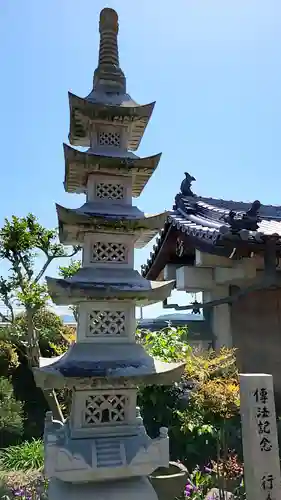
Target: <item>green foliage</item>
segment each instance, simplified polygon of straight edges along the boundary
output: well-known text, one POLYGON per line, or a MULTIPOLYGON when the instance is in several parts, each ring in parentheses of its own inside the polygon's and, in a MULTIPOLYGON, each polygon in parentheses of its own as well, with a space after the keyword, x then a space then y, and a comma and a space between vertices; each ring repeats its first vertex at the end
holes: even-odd
POLYGON ((21 257, 23 267, 26 267, 26 272, 32 275, 34 274, 33 269, 29 265, 30 261, 32 264, 34 255, 33 249, 37 248, 43 252, 46 256, 59 257, 66 255, 65 254, 64 246, 57 242, 56 238, 57 234, 57 230, 49 230, 40 225, 36 218, 33 214, 29 214, 25 217, 20 218, 20 217, 13 216, 10 222, 7 218, 0 233, 1 239, 1 247, 0 254, 1 258, 5 258, 13 262, 19 261, 21 257))
POLYGON ((14 369, 18 366, 19 362, 17 353, 14 346, 8 340, 0 339, 0 376, 6 377, 10 376, 14 369))
POLYGON ((197 466, 191 473, 185 488, 185 497, 189 498, 192 500, 204 500, 207 494, 211 488, 215 486, 215 478, 211 475, 211 470, 207 471, 201 471, 197 466))
MULTIPOLYGON (((50 409, 40 389, 36 387, 30 365, 27 360, 27 336, 28 322, 26 313, 23 312, 16 317, 13 324, 8 327, 2 327, 0 333, 3 339, 0 344, 0 364, 0 374, 7 375, 6 368, 9 368, 9 374, 11 374, 16 398, 23 402, 24 420, 24 438, 29 439, 33 437, 41 437, 43 432, 45 412, 50 409), (11 360, 12 364, 9 361, 9 349, 1 349, 1 343, 10 347, 14 356, 11 360), (14 363, 19 359, 20 363, 14 363)), ((43 308, 36 312, 33 319, 34 329, 38 337, 41 355, 45 357, 50 357, 62 354, 67 350, 71 341, 75 340, 75 332, 73 328, 64 325, 60 317, 56 315, 53 311, 43 308)), ((69 395, 62 389, 57 395, 60 404, 63 410, 69 408, 69 395)))
POLYGON ((38 337, 34 320, 35 314, 46 305, 49 298, 48 292, 45 284, 42 280, 47 268, 54 259, 74 256, 80 248, 75 246, 72 253, 68 255, 63 246, 58 242, 57 231, 44 228, 32 213, 22 218, 14 216, 10 220, 5 219, 4 225, 0 231, 0 258, 5 259, 9 265, 9 272, 6 278, 0 276, 0 297, 9 312, 8 317, 0 313, 2 319, 11 323, 10 334, 18 337, 18 341, 23 343, 31 366, 38 365, 38 360, 40 355, 38 337), (22 339, 21 325, 16 320, 14 309, 15 305, 20 305, 24 307, 27 319, 24 339, 22 339), (36 272, 36 258, 40 255, 44 259, 40 270, 36 272))
MULTIPOLYGON (((66 279, 70 278, 78 272, 81 267, 81 261, 71 259, 70 264, 67 266, 60 266, 59 269, 59 274, 62 278, 66 279)), ((77 322, 78 319, 78 310, 77 306, 70 306, 71 311, 72 310, 74 317, 77 322)))
POLYGON ((151 355, 164 361, 177 361, 184 360, 187 354, 191 349, 187 341, 187 328, 181 328, 177 329, 167 326, 169 327, 163 329, 159 332, 151 332, 148 330, 138 330, 136 333, 137 338, 144 344, 146 349, 151 355))
MULTIPOLYGON (((35 312, 33 319, 33 324, 36 331, 39 337, 39 341, 51 342, 59 344, 63 341, 63 336, 65 333, 66 328, 61 318, 53 311, 44 307, 35 312)), ((28 327, 28 319, 26 314, 24 312, 16 316, 14 323, 18 336, 19 334, 22 338, 26 338, 28 327)))
POLYGON ((81 267, 81 261, 71 259, 70 264, 67 266, 60 266, 59 269, 59 275, 65 279, 72 277, 72 276, 78 272, 81 267))
POLYGON ((39 470, 43 468, 44 456, 44 450, 42 441, 33 439, 33 440, 29 442, 27 441, 18 445, 11 446, 1 451, 0 456, 0 462, 1 466, 4 470, 13 471, 20 471, 39 470))
POLYGON ((201 471, 198 466, 193 470, 189 476, 185 489, 185 496, 191 500, 204 500, 208 492, 213 488, 219 491, 219 498, 225 498, 225 491, 233 492, 234 498, 241 499, 245 499, 243 464, 238 459, 237 455, 231 453, 223 459, 218 462, 212 462, 209 467, 204 467, 201 471))
POLYGON ((157 435, 160 426, 165 426, 169 428, 171 455, 172 460, 181 459, 188 467, 190 471, 198 464, 205 464, 217 457, 218 441, 223 441, 224 446, 234 447, 241 453, 241 443, 239 421, 239 392, 238 379, 234 351, 223 349, 218 353, 211 351, 195 353, 188 344, 188 335, 186 330, 166 328, 162 331, 151 333, 138 332, 138 339, 152 355, 166 361, 183 361, 185 365, 185 373, 181 381, 170 387, 144 387, 139 393, 139 403, 148 432, 153 438, 157 435))
POLYGON ((47 500, 48 498, 47 492, 48 484, 48 480, 38 471, 29 470, 24 472, 20 471, 0 471, 0 498, 4 500, 10 500, 15 499, 20 500, 47 500))
POLYGON ((0 377, 0 448, 5 446, 11 442, 17 442, 20 438, 23 432, 22 404, 15 399, 13 392, 13 387, 9 380, 4 377, 0 377))
POLYGON ((30 214, 21 218, 13 216, 10 221, 7 218, 0 232, 0 258, 8 260, 11 266, 10 273, 7 279, 1 278, 0 285, 0 294, 10 313, 10 319, 14 320, 13 303, 15 300, 20 304, 26 307, 37 310, 45 304, 48 298, 47 290, 44 284, 40 284, 39 281, 43 275, 47 267, 54 258, 65 256, 65 251, 62 245, 57 242, 57 234, 56 230, 49 230, 40 225, 34 215, 30 214), (45 255, 46 260, 40 272, 36 275, 34 264, 38 249, 45 255))
POLYGON ((26 361, 24 360, 15 371, 13 374, 12 380, 15 397, 23 403, 24 425, 24 429, 23 440, 29 440, 33 438, 38 438, 42 436, 44 428, 44 422, 46 411, 50 410, 43 393, 40 388, 37 387, 35 383, 32 371, 26 361))

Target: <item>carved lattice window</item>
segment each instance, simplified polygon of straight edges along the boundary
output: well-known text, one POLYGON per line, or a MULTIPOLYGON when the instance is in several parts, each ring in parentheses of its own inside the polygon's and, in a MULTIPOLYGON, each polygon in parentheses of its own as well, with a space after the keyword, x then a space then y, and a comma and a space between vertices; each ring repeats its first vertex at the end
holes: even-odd
POLYGON ((116 147, 120 147, 121 138, 121 134, 118 132, 114 131, 100 131, 99 136, 99 145, 102 146, 116 147))
POLYGON ((128 398, 123 394, 102 394, 98 395, 89 395, 86 400, 85 404, 84 421, 84 425, 90 425, 111 424, 121 423, 125 421, 126 413, 126 409, 128 398))
POLYGON ((96 188, 96 197, 100 199, 117 200, 122 200, 124 197, 124 187, 122 184, 102 183, 97 183, 96 188))
POLYGON ((127 254, 126 250, 126 246, 122 243, 108 242, 97 242, 93 244, 92 251, 92 255, 91 262, 126 262, 127 254))
POLYGON ((101 311, 93 310, 89 315, 89 331, 90 335, 99 336, 109 335, 118 336, 124 335, 125 331, 125 321, 126 319, 125 312, 116 310, 116 311, 109 310, 101 311))

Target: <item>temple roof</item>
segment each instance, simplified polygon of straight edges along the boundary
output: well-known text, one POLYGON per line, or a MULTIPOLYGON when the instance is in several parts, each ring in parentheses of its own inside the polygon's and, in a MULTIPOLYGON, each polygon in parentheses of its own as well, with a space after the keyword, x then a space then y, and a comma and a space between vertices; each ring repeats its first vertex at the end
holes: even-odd
POLYGON ((59 235, 61 243, 72 245, 79 243, 83 243, 85 233, 104 233, 117 231, 121 233, 136 235, 135 248, 143 248, 157 233, 163 224, 169 212, 165 212, 153 215, 145 215, 135 207, 128 205, 118 205, 116 206, 107 204, 91 202, 87 202, 80 209, 71 209, 65 208, 57 204, 56 205, 59 223, 59 235))
POLYGON ((132 195, 137 198, 141 193, 146 184, 157 167, 161 157, 161 153, 159 154, 144 158, 140 158, 132 153, 128 156, 104 156, 88 152, 81 152, 64 144, 65 168, 65 177, 64 184, 66 192, 82 193, 87 191, 87 180, 89 175, 94 173, 114 175, 132 176, 132 195))
POLYGON ((163 245, 167 243, 167 239, 173 228, 180 232, 190 250, 198 249, 208 253, 229 256, 234 248, 239 249, 243 252, 263 252, 266 241, 270 238, 274 238, 281 253, 281 206, 263 205, 257 200, 252 203, 198 196, 191 191, 191 181, 196 180, 187 174, 187 180, 183 181, 180 192, 175 199, 175 204, 166 221, 146 264, 142 266, 142 276, 147 276, 153 264, 163 250, 163 245))
POLYGON ((75 275, 68 279, 46 278, 49 292, 54 303, 58 305, 71 305, 86 301, 97 300, 101 301, 106 300, 127 300, 125 299, 135 300, 137 305, 150 305, 164 300, 170 295, 174 285, 174 281, 155 282, 147 280, 140 275, 138 271, 130 269, 82 267, 75 275))
POLYGON ((118 42, 117 38, 119 29, 117 13, 112 9, 106 8, 101 11, 99 25, 100 37, 99 56, 98 65, 94 73, 93 88, 89 95, 85 98, 81 98, 69 92, 70 120, 69 142, 73 145, 88 147, 90 146, 89 134, 89 120, 104 120, 119 124, 122 123, 129 125, 129 135, 128 148, 135 151, 138 147, 153 110, 155 102, 143 106, 136 103, 126 91, 126 78, 119 64, 118 42))

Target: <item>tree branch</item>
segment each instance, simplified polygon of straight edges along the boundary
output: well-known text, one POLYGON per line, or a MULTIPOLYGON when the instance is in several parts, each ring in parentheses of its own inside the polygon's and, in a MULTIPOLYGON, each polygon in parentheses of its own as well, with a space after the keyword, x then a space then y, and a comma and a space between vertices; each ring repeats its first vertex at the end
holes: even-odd
POLYGON ((75 247, 72 253, 71 254, 67 254, 62 257, 64 258, 66 257, 70 258, 76 255, 81 249, 81 247, 75 247))
POLYGON ((8 309, 10 311, 11 317, 11 321, 13 324, 15 317, 14 310, 12 305, 8 299, 7 297, 6 299, 2 299, 5 305, 8 309))
POLYGON ((77 254, 80 250, 80 247, 75 247, 72 253, 63 255, 51 255, 45 252, 44 252, 47 257, 46 261, 37 276, 35 277, 34 282, 34 283, 38 283, 38 282, 43 276, 47 269, 49 265, 52 261, 53 260, 57 258, 70 258, 77 254))
POLYGON ((8 317, 4 315, 4 314, 0 312, 0 317, 3 321, 4 322, 8 322, 9 323, 10 322, 8 317))
POLYGON ((48 255, 48 257, 46 261, 42 267, 40 271, 34 279, 34 283, 39 283, 37 282, 41 279, 49 265, 55 257, 53 256, 48 255))
POLYGON ((8 259, 11 263, 17 275, 18 280, 20 288, 21 288, 22 292, 24 292, 24 278, 21 270, 18 256, 14 253, 13 254, 13 259, 8 259))
POLYGON ((33 275, 33 271, 30 269, 28 267, 24 261, 24 260, 21 255, 19 258, 21 264, 27 275, 28 279, 31 279, 33 275))

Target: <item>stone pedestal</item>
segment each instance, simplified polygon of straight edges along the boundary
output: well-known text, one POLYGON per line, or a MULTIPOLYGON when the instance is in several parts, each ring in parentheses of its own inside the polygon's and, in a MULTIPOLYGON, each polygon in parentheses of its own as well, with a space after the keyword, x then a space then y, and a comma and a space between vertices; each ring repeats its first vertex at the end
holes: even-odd
POLYGON ((157 494, 147 477, 136 477, 138 478, 126 479, 121 479, 110 482, 100 482, 81 484, 69 483, 61 481, 57 479, 51 479, 48 490, 48 496, 53 500, 60 500, 64 499, 71 500, 124 500, 158 500, 157 494))

